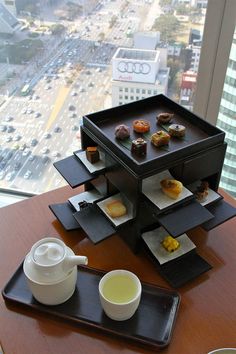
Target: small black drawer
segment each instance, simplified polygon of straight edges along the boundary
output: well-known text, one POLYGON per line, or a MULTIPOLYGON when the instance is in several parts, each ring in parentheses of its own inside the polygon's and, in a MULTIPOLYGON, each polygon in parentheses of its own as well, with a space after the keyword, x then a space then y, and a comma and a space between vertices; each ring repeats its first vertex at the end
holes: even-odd
POLYGON ((201 154, 199 154, 195 157, 183 163, 183 169, 182 182, 185 184, 189 184, 199 179, 203 179, 207 177, 220 172, 222 168, 223 163, 226 149, 226 143, 215 148, 201 154))

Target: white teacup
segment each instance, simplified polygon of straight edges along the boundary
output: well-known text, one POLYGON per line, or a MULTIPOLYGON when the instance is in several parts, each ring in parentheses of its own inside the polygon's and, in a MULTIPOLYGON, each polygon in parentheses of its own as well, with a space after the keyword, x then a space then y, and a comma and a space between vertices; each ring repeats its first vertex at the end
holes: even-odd
POLYGON ((209 354, 236 354, 236 348, 218 348, 220 349, 216 349, 208 353, 209 354))
POLYGON ((99 283, 99 292, 100 300, 102 307, 104 311, 108 317, 114 320, 119 321, 127 320, 133 316, 139 305, 141 297, 142 287, 140 281, 137 276, 133 273, 129 271, 125 270, 114 270, 105 274, 101 279, 99 283))

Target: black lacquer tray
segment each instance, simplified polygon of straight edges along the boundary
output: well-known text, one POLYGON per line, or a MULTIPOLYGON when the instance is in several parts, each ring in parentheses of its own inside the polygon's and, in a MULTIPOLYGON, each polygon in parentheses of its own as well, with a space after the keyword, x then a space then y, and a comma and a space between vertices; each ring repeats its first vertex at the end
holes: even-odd
POLYGON ((45 314, 49 314, 64 321, 70 321, 76 325, 81 324, 122 338, 136 342, 137 344, 146 345, 156 348, 162 348, 168 345, 171 339, 172 334, 180 302, 180 297, 177 292, 147 284, 142 283, 142 295, 140 304, 138 310, 132 318, 126 321, 117 322, 110 319, 105 315, 101 307, 99 299, 98 288, 99 281, 104 273, 100 271, 84 267, 80 267, 78 272, 77 287, 72 297, 63 304, 55 306, 50 306, 42 305, 33 298, 28 288, 21 264, 4 288, 2 292, 3 297, 7 303, 15 303, 45 314))
POLYGON ((141 176, 157 168, 161 169, 173 162, 203 151, 223 142, 225 134, 220 130, 163 95, 158 95, 138 101, 87 115, 83 117, 83 128, 86 134, 102 146, 105 150, 110 149, 109 153, 115 157, 120 159, 120 162, 127 166, 136 173, 141 176), (151 144, 151 135, 159 130, 168 130, 168 125, 158 125, 156 118, 158 114, 164 112, 175 113, 171 123, 184 125, 186 128, 186 135, 183 139, 171 138, 168 146, 161 148, 157 148, 151 144), (139 157, 131 153, 129 146, 132 140, 141 136, 147 141, 147 153, 145 157, 139 157), (114 133, 115 127, 120 124, 127 124, 131 129, 131 135, 128 142, 122 142, 116 139, 114 133), (150 133, 142 135, 134 132, 132 128, 132 122, 137 119, 145 119, 149 121, 151 126, 150 133))

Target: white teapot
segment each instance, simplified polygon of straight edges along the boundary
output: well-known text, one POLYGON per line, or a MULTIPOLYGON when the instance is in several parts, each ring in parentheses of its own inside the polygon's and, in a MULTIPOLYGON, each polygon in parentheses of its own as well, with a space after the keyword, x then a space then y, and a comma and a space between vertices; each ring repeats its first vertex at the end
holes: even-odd
POLYGON ((40 240, 33 245, 30 251, 26 256, 24 261, 23 268, 30 289, 35 299, 44 304, 49 305, 56 305, 64 302, 70 298, 74 292, 77 280, 77 265, 87 264, 88 260, 86 256, 76 256, 72 250, 64 244, 64 242, 56 238, 48 237, 40 240))

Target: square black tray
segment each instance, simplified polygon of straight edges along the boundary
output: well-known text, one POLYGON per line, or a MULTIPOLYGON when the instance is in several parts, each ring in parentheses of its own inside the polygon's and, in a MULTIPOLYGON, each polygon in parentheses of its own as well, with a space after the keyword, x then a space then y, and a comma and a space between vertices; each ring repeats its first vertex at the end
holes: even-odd
POLYGON ((158 95, 138 101, 87 115, 83 117, 83 131, 100 145, 122 164, 129 167, 135 173, 141 177, 152 170, 161 169, 178 159, 186 158, 193 154, 201 152, 224 141, 225 133, 194 114, 163 95, 158 95), (122 124, 128 125, 131 129, 131 134, 129 142, 141 135, 132 131, 132 122, 137 119, 145 119, 149 121, 151 126, 148 138, 144 133, 144 138, 148 143, 146 157, 139 157, 132 154, 129 148, 115 138, 114 132, 117 125, 122 124), (182 139, 171 139, 168 147, 160 149, 153 146, 150 141, 150 135, 158 130, 168 130, 167 126, 157 124, 156 116, 162 112, 167 112, 174 113, 173 123, 185 125, 186 129, 186 136, 182 139))
POLYGON ((172 334, 180 302, 180 297, 178 292, 142 283, 142 295, 140 304, 138 309, 133 317, 126 321, 117 322, 110 319, 105 315, 101 307, 99 299, 98 286, 100 280, 104 273, 100 271, 86 267, 79 267, 77 285, 77 287, 72 297, 63 304, 55 306, 50 306, 42 305, 33 298, 27 285, 25 276, 23 272, 23 266, 22 263, 4 288, 2 294, 6 302, 23 305, 30 309, 54 316, 64 321, 72 321, 75 325, 82 324, 109 334, 117 336, 124 339, 131 340, 139 344, 146 345, 157 348, 162 348, 168 345, 171 339, 172 334))

